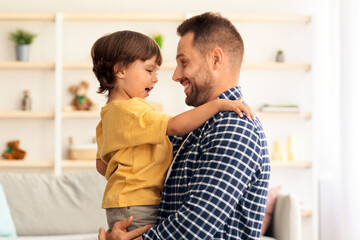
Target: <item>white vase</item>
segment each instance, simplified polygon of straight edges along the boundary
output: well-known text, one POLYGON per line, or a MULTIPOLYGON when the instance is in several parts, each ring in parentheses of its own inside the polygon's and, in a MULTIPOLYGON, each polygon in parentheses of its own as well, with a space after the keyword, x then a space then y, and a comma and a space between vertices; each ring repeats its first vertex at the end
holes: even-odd
POLYGON ((29 56, 30 46, 29 44, 24 44, 26 45, 16 45, 16 60, 19 61, 27 61, 29 60, 29 56))

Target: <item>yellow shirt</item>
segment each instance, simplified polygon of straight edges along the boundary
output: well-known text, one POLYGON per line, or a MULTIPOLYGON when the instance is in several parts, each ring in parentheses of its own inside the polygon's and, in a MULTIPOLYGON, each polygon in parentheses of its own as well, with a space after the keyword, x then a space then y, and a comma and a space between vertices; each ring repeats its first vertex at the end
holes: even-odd
POLYGON ((101 120, 96 129, 96 134, 98 150, 97 157, 107 164, 107 168, 105 177, 108 181, 106 187, 103 198, 102 208, 107 208, 122 207, 140 205, 155 205, 160 203, 166 173, 172 159, 172 146, 166 134, 167 126, 170 116, 154 111, 153 107, 144 100, 139 98, 134 98, 127 100, 114 100, 101 109, 101 120))

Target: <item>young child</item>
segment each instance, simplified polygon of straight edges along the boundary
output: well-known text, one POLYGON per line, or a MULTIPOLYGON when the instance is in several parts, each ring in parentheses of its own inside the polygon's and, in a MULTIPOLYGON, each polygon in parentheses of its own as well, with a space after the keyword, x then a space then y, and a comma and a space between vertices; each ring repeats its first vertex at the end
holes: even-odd
POLYGON ((217 99, 174 117, 155 111, 151 105, 144 100, 150 93, 158 81, 157 72, 162 62, 162 56, 159 48, 155 41, 149 37, 138 32, 126 31, 120 31, 102 37, 95 42, 91 51, 93 62, 93 70, 100 84, 99 93, 108 92, 108 102, 101 110, 101 120, 96 129, 96 136, 98 149, 96 160, 97 170, 108 180, 103 198, 102 206, 106 211, 109 228, 111 230, 115 222, 131 216, 135 218, 128 231, 146 225, 155 225, 166 173, 172 160, 172 147, 167 135, 183 135, 192 131, 204 124, 210 117, 221 111, 235 111, 242 117, 242 110, 248 117, 253 116, 249 107, 241 103, 241 100, 233 101, 222 99, 217 99))

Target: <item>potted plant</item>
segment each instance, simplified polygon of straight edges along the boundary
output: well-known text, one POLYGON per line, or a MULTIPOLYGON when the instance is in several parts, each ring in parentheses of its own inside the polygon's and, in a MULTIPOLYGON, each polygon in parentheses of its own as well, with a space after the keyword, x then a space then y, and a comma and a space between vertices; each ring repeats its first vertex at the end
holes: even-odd
POLYGON ((160 48, 162 48, 163 39, 163 35, 159 33, 155 33, 152 35, 154 40, 156 41, 160 48))
POLYGON ((30 45, 33 41, 36 36, 37 38, 37 35, 33 33, 20 29, 19 29, 14 32, 10 33, 10 39, 15 43, 16 47, 16 59, 19 61, 28 61, 29 57, 29 53, 30 45))

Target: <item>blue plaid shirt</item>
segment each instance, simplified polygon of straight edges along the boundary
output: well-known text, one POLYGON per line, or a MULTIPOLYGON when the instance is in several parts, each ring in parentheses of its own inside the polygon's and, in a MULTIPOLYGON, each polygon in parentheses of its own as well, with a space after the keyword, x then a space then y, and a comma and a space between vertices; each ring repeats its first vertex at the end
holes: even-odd
MULTIPOLYGON (((201 127, 191 133, 180 150, 180 146, 187 136, 176 137, 172 138, 174 156, 180 151, 173 164, 171 171, 164 188, 158 216, 158 224, 143 235, 143 239, 172 239, 176 240, 183 239, 259 239, 264 215, 270 174, 270 164, 266 138, 260 122, 256 120, 249 120, 245 117, 241 118, 234 112, 221 112, 212 117, 201 127)), ((239 99, 242 95, 240 87, 235 87, 221 94, 218 98, 233 99, 239 99)))

